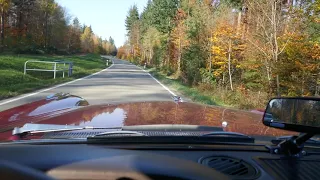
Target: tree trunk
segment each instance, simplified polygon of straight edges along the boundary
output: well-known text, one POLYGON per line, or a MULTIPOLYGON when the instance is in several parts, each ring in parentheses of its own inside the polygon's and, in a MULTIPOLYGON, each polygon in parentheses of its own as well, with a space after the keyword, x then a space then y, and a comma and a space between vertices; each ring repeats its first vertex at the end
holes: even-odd
POLYGON ((1 15, 0 19, 1 23, 0 34, 0 40, 1 38, 0 45, 0 52, 3 51, 4 45, 4 37, 5 39, 4 35, 5 31, 4 33, 4 25, 5 27, 4 19, 4 15, 5 17, 3 6, 1 10, 1 15))
POLYGON ((177 59, 178 63, 177 61, 178 65, 177 71, 180 76, 181 68, 181 58, 182 54, 181 50, 182 52, 181 38, 180 36, 179 41, 179 47, 178 60, 177 59))
POLYGON ((245 0, 243 2, 244 4, 242 8, 243 14, 243 25, 242 38, 241 38, 242 40, 246 39, 246 35, 248 31, 249 27, 248 22, 249 19, 248 14, 249 9, 248 8, 245 0))
POLYGON ((276 76, 277 86, 277 96, 280 97, 281 96, 280 92, 280 88, 279 75, 276 76))
POLYGON ((225 84, 225 72, 223 72, 222 82, 222 86, 226 85, 225 84))
POLYGON ((45 33, 44 34, 45 38, 44 36, 44 48, 46 49, 47 48, 47 44, 48 30, 48 12, 45 12, 45 23, 44 27, 45 25, 44 29, 45 33))
MULTIPOLYGON (((277 14, 277 3, 275 0, 272 5, 272 18, 271 16, 273 28, 272 32, 273 38, 273 48, 272 46, 273 52, 273 59, 276 64, 278 61, 279 48, 277 38, 277 20, 276 16, 277 14)), ((280 90, 279 79, 279 75, 276 75, 277 87, 277 96, 280 96, 280 90)))
POLYGON ((152 56, 153 52, 153 51, 154 50, 150 49, 149 54, 149 63, 152 64, 153 64, 152 56))
POLYGON ((230 85, 231 90, 233 91, 232 74, 231 73, 231 53, 232 49, 231 51, 232 46, 231 39, 229 39, 228 55, 228 70, 230 85))
MULTIPOLYGON (((265 66, 266 68, 267 77, 268 81, 268 87, 269 85, 268 91, 268 95, 269 97, 267 98, 271 98, 272 96, 272 91, 273 93, 272 88, 272 80, 271 82, 272 73, 270 65, 269 66, 268 62, 266 62, 265 66)), ((269 60, 265 60, 267 61, 269 60)))
POLYGON ((241 20, 242 14, 241 10, 238 14, 237 25, 237 29, 236 34, 238 35, 240 33, 241 25, 241 20))

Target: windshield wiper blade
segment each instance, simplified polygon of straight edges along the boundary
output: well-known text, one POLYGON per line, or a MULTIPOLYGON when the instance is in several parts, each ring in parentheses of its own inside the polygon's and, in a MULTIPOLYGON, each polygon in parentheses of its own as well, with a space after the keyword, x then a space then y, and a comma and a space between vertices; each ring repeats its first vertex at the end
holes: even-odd
POLYGON ((135 131, 107 131, 109 132, 105 132, 98 134, 97 134, 92 137, 105 136, 109 136, 118 135, 116 136, 127 135, 142 136, 148 136, 148 135, 135 131))
POLYGON ((227 136, 240 137, 244 137, 251 138, 253 137, 240 133, 232 132, 228 132, 222 131, 220 132, 211 132, 206 134, 200 135, 203 136, 227 136))
POLYGON ((88 129, 92 130, 97 129, 120 129, 123 127, 101 127, 83 126, 64 125, 45 124, 36 124, 28 123, 21 127, 15 127, 13 130, 12 135, 18 136, 22 137, 27 135, 40 133, 55 132, 71 131, 78 130, 83 130, 88 129))

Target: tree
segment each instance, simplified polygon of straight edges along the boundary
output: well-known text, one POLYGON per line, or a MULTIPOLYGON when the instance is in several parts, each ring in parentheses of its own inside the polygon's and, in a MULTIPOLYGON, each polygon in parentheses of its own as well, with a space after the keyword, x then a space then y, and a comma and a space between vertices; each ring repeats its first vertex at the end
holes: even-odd
MULTIPOLYGON (((284 50, 287 44, 285 43, 280 46, 278 40, 284 30, 283 28, 285 20, 282 9, 282 1, 276 0, 268 1, 270 0, 263 0, 258 2, 256 1, 247 1, 247 6, 249 10, 250 16, 256 17, 253 23, 254 27, 250 27, 252 32, 252 35, 245 39, 259 51, 257 53, 263 61, 265 68, 266 75, 268 80, 269 88, 269 94, 273 93, 272 87, 273 79, 274 75, 273 70, 274 65, 279 61, 279 56, 284 50)), ((280 95, 279 83, 279 75, 275 75, 277 83, 277 95, 280 95)))
POLYGON ((5 17, 8 10, 10 8, 11 2, 10 0, 0 0, 0 29, 0 52, 1 52, 4 46, 5 32, 5 17))
POLYGON ((156 28, 152 27, 150 27, 145 33, 143 37, 142 46, 145 51, 147 55, 146 56, 146 60, 147 64, 153 64, 153 61, 152 61, 154 54, 154 49, 160 46, 161 41, 160 39, 162 38, 160 32, 158 32, 156 28))
POLYGON ((139 50, 138 46, 140 38, 139 37, 139 29, 140 25, 139 20, 139 16, 138 9, 136 5, 134 5, 129 9, 127 17, 125 21, 125 25, 127 30, 127 35, 129 39, 129 42, 131 46, 131 52, 133 56, 133 58, 137 58, 136 57, 139 52, 136 51, 139 50))
POLYGON ((49 25, 49 19, 53 14, 54 13, 56 8, 57 8, 57 4, 53 1, 55 0, 39 0, 41 12, 42 10, 44 13, 44 17, 43 22, 44 20, 43 31, 43 39, 44 37, 43 47, 46 49, 48 45, 49 25))
POLYGON ((81 48, 81 38, 80 40, 81 32, 81 25, 77 17, 76 16, 73 20, 73 22, 72 26, 69 26, 68 42, 67 47, 69 53, 75 53, 80 52, 81 48))
POLYGON ((113 44, 115 43, 113 38, 110 36, 108 41, 111 45, 115 45, 113 44))
POLYGON ((139 20, 139 16, 138 9, 136 5, 134 5, 129 9, 128 14, 126 18, 125 23, 126 29, 128 33, 128 37, 129 35, 130 34, 133 27, 135 23, 139 20))
POLYGON ((86 52, 93 52, 93 45, 94 47, 92 36, 92 31, 90 27, 86 27, 86 29, 85 29, 83 34, 81 35, 82 47, 83 51, 86 52))
POLYGON ((175 18, 175 26, 171 35, 172 40, 174 44, 177 48, 177 74, 180 74, 181 72, 181 60, 183 52, 183 50, 188 44, 187 36, 186 32, 187 30, 186 21, 187 15, 184 11, 183 9, 178 9, 177 14, 175 18))
POLYGON ((187 84, 204 91, 214 94, 227 103, 238 104, 242 107, 251 108, 262 106, 269 97, 277 95, 293 96, 320 95, 320 61, 319 57, 320 37, 318 32, 320 28, 320 1, 308 0, 301 1, 285 0, 263 0, 259 1, 251 0, 226 0, 222 1, 202 0, 154 0, 148 2, 140 16, 136 7, 130 7, 126 21, 128 42, 119 48, 118 57, 134 60, 138 63, 147 62, 149 66, 154 66, 168 75, 173 74, 172 78, 176 78, 187 84))
POLYGON ((151 9, 151 16, 150 14, 151 20, 151 24, 160 32, 165 33, 169 33, 173 28, 173 26, 172 21, 176 14, 176 12, 178 8, 178 0, 153 0, 152 4, 153 4, 152 8, 151 9))

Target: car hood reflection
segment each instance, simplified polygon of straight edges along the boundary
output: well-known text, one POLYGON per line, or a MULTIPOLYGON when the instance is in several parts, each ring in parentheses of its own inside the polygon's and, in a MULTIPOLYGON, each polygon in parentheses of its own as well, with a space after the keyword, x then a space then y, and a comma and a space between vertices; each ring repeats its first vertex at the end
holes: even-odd
MULTIPOLYGON (((231 131, 251 135, 276 136, 292 135, 292 132, 270 128, 263 125, 262 122, 262 118, 263 114, 246 111, 232 109, 223 107, 202 105, 194 103, 158 102, 139 102, 137 103, 111 104, 99 105, 92 105, 81 107, 64 109, 63 111, 57 111, 42 113, 41 113, 39 108, 34 116, 30 113, 24 114, 28 115, 28 119, 18 120, 13 124, 16 126, 22 126, 26 123, 55 124, 66 125, 92 126, 97 127, 118 127, 136 125, 169 124, 203 125, 210 126, 223 127, 225 131, 231 131)), ((11 124, 5 128, 3 123, 2 133, 5 130, 12 130, 13 128, 11 124)), ((0 140, 7 136, 2 136, 0 132, 0 140)), ((22 114, 19 114, 19 117, 26 117, 22 114)), ((19 113, 17 112, 11 115, 19 113)))

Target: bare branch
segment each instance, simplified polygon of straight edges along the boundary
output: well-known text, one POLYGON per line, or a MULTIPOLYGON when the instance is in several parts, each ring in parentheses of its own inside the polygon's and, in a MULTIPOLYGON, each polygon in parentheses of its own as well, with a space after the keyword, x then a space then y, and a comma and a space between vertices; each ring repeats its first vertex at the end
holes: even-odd
POLYGON ((253 42, 248 38, 247 40, 261 52, 268 58, 269 57, 267 53, 260 47, 253 42))
POLYGON ((280 55, 284 50, 290 40, 289 38, 281 49, 280 52, 276 55, 280 55))

